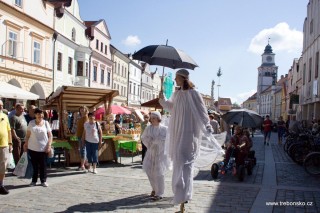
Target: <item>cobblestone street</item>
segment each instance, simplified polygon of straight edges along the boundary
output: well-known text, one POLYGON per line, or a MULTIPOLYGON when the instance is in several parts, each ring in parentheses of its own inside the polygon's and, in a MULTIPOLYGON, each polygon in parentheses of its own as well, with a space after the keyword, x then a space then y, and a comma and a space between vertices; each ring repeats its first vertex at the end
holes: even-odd
MULTIPOLYGON (((0 204, 0 212, 155 212, 178 212, 179 206, 174 206, 171 201, 172 197, 170 171, 166 176, 166 183, 165 198, 158 202, 151 201, 148 196, 151 191, 147 178, 141 167, 140 160, 141 156, 136 156, 131 164, 131 158, 122 157, 123 164, 109 163, 101 164, 96 175, 91 173, 84 173, 76 171, 76 167, 61 168, 53 167, 50 171, 48 179, 49 187, 45 188, 39 185, 35 187, 29 187, 30 180, 17 178, 9 173, 4 181, 10 190, 10 194, 6 196, 1 196, 0 204)), ((314 212, 320 212, 320 179, 308 175, 301 166, 294 163, 284 152, 282 147, 276 144, 276 134, 272 133, 272 143, 268 146, 263 146, 263 137, 258 131, 254 137, 254 150, 256 151, 257 163, 251 176, 246 176, 244 182, 239 182, 237 178, 230 174, 224 175, 219 175, 217 180, 213 180, 210 173, 210 167, 202 169, 195 174, 194 191, 193 200, 186 205, 186 212, 203 213, 212 212, 314 212), (281 202, 304 202, 312 205, 295 205, 279 206, 281 202), (270 166, 270 160, 274 161, 273 167, 270 166)))

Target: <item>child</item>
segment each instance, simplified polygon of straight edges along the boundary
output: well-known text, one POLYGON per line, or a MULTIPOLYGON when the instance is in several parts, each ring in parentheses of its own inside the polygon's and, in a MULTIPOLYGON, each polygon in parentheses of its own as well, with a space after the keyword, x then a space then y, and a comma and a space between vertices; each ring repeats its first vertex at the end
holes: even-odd
POLYGON ((146 155, 143 162, 143 169, 146 173, 150 182, 152 189, 151 196, 153 200, 161 200, 164 193, 164 174, 168 166, 168 161, 166 156, 164 152, 165 142, 167 127, 160 124, 161 120, 161 114, 156 111, 151 113, 150 119, 151 121, 151 125, 147 126, 142 134, 141 139, 147 148, 146 155))

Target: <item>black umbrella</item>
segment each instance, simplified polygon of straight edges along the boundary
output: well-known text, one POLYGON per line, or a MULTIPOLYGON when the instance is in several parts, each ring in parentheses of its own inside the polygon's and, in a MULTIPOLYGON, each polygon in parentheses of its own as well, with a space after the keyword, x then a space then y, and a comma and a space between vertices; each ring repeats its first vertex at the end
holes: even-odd
POLYGON ((144 47, 137 52, 132 55, 133 59, 145 62, 151 65, 157 65, 166 67, 174 69, 180 68, 193 69, 198 66, 194 60, 184 52, 175 48, 171 46, 165 45, 152 45, 144 47))
POLYGON ((235 109, 227 112, 226 114, 222 115, 222 119, 225 120, 226 123, 231 125, 232 124, 236 123, 241 126, 244 127, 258 127, 262 124, 263 120, 263 118, 256 112, 251 110, 245 109, 235 109))

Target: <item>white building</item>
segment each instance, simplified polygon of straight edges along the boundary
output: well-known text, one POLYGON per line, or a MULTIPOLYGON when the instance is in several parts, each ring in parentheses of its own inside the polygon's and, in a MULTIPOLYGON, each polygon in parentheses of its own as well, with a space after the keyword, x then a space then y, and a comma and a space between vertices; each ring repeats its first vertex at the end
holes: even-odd
POLYGON ((91 53, 91 49, 89 47, 89 39, 87 38, 85 33, 86 27, 80 16, 79 5, 77 0, 73 0, 70 7, 66 8, 62 7, 60 11, 64 11, 64 15, 60 18, 59 12, 54 20, 55 24, 54 29, 55 29, 53 49, 54 52, 53 85, 54 90, 63 85, 68 85, 83 86, 88 87, 89 83, 88 79, 89 73, 89 62, 91 53))
POLYGON ((86 32, 87 36, 91 38, 90 47, 92 49, 92 53, 90 62, 89 83, 90 87, 110 89, 112 88, 112 71, 113 63, 111 59, 110 43, 111 37, 105 20, 101 20, 97 21, 84 21, 87 28, 86 32))
POLYGON ((276 84, 278 67, 275 64, 275 55, 272 50, 272 48, 268 42, 268 44, 265 48, 264 52, 262 55, 262 63, 260 67, 258 67, 258 74, 257 95, 257 109, 258 113, 262 115, 262 112, 266 110, 265 109, 261 110, 262 104, 261 93, 266 90, 269 86, 274 85, 276 84))
POLYGON ((304 21, 303 30, 303 42, 302 59, 300 64, 302 75, 302 85, 301 92, 299 95, 299 99, 301 106, 302 110, 301 119, 310 121, 313 119, 320 119, 320 99, 319 84, 320 80, 319 76, 320 60, 319 62, 320 42, 320 2, 315 0, 310 0, 307 6, 307 16, 304 21))
POLYGON ((129 80, 128 99, 128 106, 131 107, 136 107, 136 108, 140 107, 141 103, 140 101, 141 91, 141 84, 142 72, 142 68, 138 63, 138 61, 136 61, 130 60, 129 65, 129 80))
POLYGON ((161 90, 161 85, 162 87, 161 82, 162 84, 161 78, 158 72, 156 71, 153 73, 151 73, 152 81, 152 95, 151 99, 154 99, 159 97, 159 94, 161 90))
POLYGON ((115 105, 119 105, 126 106, 128 105, 128 92, 127 92, 129 80, 128 82, 129 75, 128 74, 130 58, 128 58, 126 54, 124 54, 112 45, 110 45, 112 61, 114 62, 113 75, 113 86, 112 84, 113 89, 115 89, 119 91, 119 95, 114 98, 113 101, 115 105))
POLYGON ((146 101, 152 100, 152 97, 153 83, 150 70, 149 71, 150 65, 143 63, 142 66, 142 73, 141 90, 141 103, 148 102, 146 101))

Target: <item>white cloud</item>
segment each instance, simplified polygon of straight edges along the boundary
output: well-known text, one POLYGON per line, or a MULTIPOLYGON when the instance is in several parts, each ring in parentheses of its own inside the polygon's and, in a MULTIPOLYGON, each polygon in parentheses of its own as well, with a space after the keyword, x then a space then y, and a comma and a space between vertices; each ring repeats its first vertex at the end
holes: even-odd
POLYGON ((231 97, 231 99, 232 103, 236 103, 240 105, 251 96, 257 91, 255 90, 251 89, 253 90, 251 90, 247 92, 243 92, 236 95, 236 97, 231 97))
POLYGON ((129 35, 126 39, 121 42, 127 46, 135 46, 140 44, 141 42, 138 36, 129 35))
POLYGON ((278 52, 282 51, 290 53, 301 53, 303 41, 303 33, 294 29, 290 29, 289 25, 284 22, 278 24, 272 28, 262 30, 256 35, 252 39, 248 51, 255 53, 260 55, 263 51, 268 42, 268 38, 270 38, 270 45, 272 46, 273 52, 278 52))

